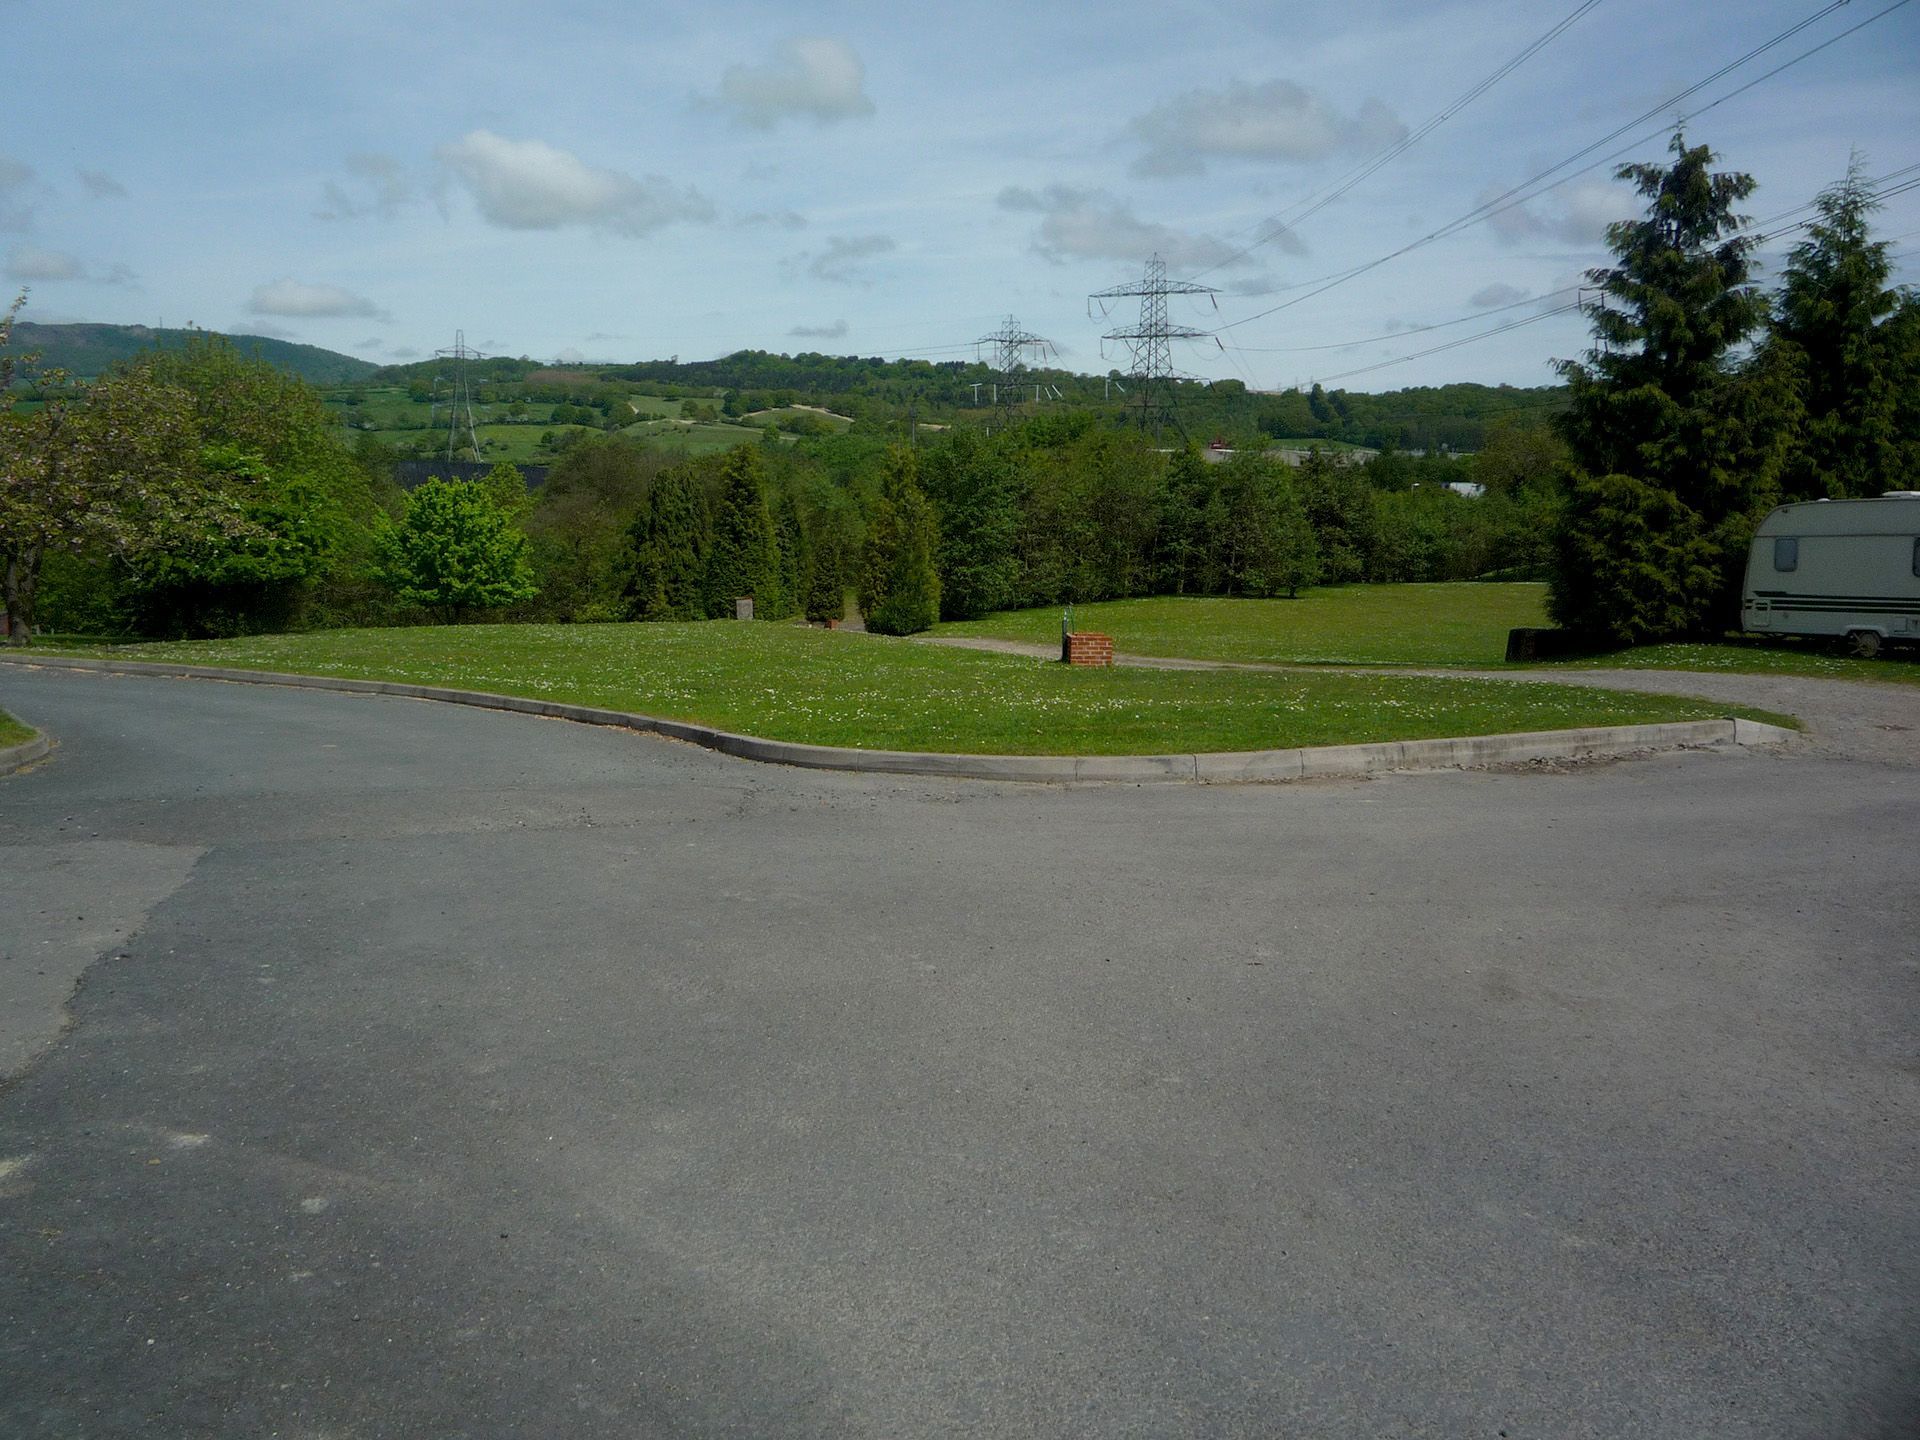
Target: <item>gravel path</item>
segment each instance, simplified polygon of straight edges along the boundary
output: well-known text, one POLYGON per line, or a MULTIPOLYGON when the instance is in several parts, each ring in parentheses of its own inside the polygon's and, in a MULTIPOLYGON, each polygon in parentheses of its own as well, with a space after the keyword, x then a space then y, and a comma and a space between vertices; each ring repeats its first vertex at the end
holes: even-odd
MULTIPOLYGON (((1558 670, 1446 670, 1407 670, 1399 673, 1528 681, 1698 697, 1793 715, 1807 728, 1793 749, 1830 757, 1920 766, 1920 686, 1788 675, 1630 669, 1558 670)), ((1183 659, 1118 654, 1118 665, 1165 669, 1239 669, 1275 672, 1339 668, 1183 659)), ((920 642, 1044 658, 1058 657, 1058 646, 970 637, 926 637, 920 642)))

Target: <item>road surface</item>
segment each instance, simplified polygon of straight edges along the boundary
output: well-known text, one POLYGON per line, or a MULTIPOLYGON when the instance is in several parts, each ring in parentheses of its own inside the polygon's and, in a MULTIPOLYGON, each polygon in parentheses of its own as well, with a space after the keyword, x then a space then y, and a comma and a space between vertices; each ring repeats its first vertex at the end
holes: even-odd
POLYGON ((58 737, 51 761, 0 782, 0 1066, 0 1435, 48 1436, 732 1436, 1897 1437, 1920 1426, 1920 1094, 1914 840, 1920 768, 1819 754, 1686 753, 1606 765, 1269 786, 1030 787, 803 772, 749 764, 650 737, 428 703, 232 685, 6 669, 0 705, 58 737))

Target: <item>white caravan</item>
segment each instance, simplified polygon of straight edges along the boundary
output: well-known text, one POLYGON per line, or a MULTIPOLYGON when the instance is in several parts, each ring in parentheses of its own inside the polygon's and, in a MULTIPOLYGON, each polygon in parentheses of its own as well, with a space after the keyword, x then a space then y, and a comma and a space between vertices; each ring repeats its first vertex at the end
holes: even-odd
POLYGON ((1855 655, 1874 657, 1888 640, 1920 641, 1920 491, 1897 491, 1878 498, 1800 502, 1777 507, 1758 527, 1746 567, 1741 616, 1743 629, 1761 633, 1845 637, 1855 655))

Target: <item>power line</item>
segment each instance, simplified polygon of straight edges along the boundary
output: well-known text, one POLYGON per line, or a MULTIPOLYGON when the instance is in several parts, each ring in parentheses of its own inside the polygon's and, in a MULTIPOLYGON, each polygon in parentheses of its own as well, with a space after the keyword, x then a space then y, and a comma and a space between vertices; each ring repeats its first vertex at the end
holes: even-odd
MULTIPOLYGON (((1584 302, 1577 300, 1569 304, 1558 306, 1535 315, 1503 323, 1488 330, 1414 352, 1319 378, 1321 383, 1350 378, 1455 349, 1551 318, 1585 308, 1584 302)), ((1768 232, 1752 236, 1757 244, 1776 240, 1817 223, 1817 217, 1809 217, 1768 232)), ((1920 175, 1871 193, 1870 198, 1876 201, 1920 189, 1920 175)), ((1881 177, 1882 181, 1908 176, 1920 169, 1920 165, 1910 165, 1881 177)), ((1500 308, 1511 309, 1566 293, 1562 290, 1500 308)), ((1812 207, 1815 202, 1809 202, 1780 213, 1778 219, 1812 207)), ((1463 317, 1458 320, 1443 322, 1423 329, 1436 329, 1477 317, 1463 317)), ((1881 243, 1890 243, 1920 232, 1914 231, 1881 243)), ((1301 348, 1350 348, 1345 346, 1301 348)))
POLYGON ((1582 309, 1582 302, 1574 301, 1534 315, 1506 322, 1489 330, 1387 360, 1326 376, 1318 377, 1321 383, 1353 377, 1451 350, 1582 309))
POLYGON ((1409 133, 1325 188, 1313 193, 1269 222, 1271 228, 1242 249, 1197 273, 1205 275, 1232 264, 1264 244, 1269 243, 1342 196, 1408 150, 1527 61, 1600 4, 1602 0, 1586 0, 1547 31, 1409 133))
POLYGON ((1585 287, 1568 286, 1539 295, 1531 295, 1509 303, 1486 307, 1456 318, 1428 324, 1407 327, 1387 333, 1344 342, 1288 347, 1238 347, 1245 353, 1255 354, 1272 353, 1304 353, 1355 348, 1362 345, 1387 341, 1467 323, 1503 312, 1542 304, 1560 295, 1571 294, 1585 287))
MULTIPOLYGON (((1724 76, 1774 47, 1849 2, 1838 0, 1778 34, 1607 135, 1499 195, 1392 252, 1331 276, 1306 293, 1218 328, 1226 331, 1298 305, 1417 249, 1494 217, 1542 195, 1644 143, 1646 136, 1601 159, 1546 184, 1540 183, 1724 76)), ((1893 4, 1693 112, 1676 117, 1672 124, 1681 125, 1909 4, 1913 0, 1894 0, 1893 4)))

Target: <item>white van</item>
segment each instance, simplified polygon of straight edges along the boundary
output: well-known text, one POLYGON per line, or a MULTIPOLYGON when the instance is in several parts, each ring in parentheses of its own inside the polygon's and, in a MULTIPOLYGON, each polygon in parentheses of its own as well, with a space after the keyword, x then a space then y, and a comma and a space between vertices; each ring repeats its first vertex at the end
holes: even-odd
POLYGON ((1855 655, 1872 658, 1890 640, 1920 641, 1920 491, 1895 491, 1878 498, 1800 502, 1777 507, 1758 527, 1746 567, 1741 616, 1743 629, 1761 633, 1845 637, 1855 655))

